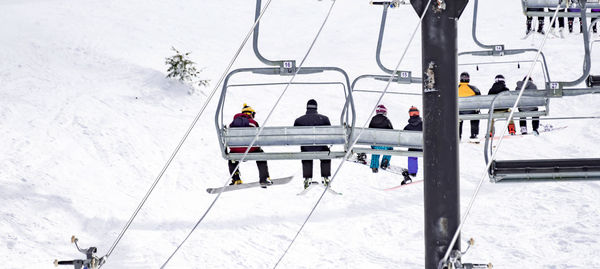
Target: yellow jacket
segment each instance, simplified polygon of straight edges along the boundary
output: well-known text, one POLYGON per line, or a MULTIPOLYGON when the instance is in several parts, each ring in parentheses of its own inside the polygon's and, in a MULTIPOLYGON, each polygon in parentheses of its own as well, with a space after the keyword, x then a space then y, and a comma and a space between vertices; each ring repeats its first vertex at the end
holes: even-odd
POLYGON ((458 88, 458 96, 461 97, 465 97, 477 95, 481 95, 481 94, 478 88, 472 85, 468 85, 470 84, 466 82, 460 82, 458 88))

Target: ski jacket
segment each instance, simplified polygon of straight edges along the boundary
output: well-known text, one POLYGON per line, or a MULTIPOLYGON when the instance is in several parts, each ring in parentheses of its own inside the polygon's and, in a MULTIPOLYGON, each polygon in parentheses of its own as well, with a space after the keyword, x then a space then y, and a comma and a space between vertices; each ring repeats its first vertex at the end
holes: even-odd
MULTIPOLYGON (((488 95, 495 95, 501 93, 505 91, 509 91, 509 90, 506 86, 504 81, 499 81, 494 83, 488 92, 488 95)), ((507 112, 510 110, 506 109, 494 109, 494 112, 507 112)))
MULTIPOLYGON (((531 80, 526 84, 525 89, 526 90, 537 90, 537 87, 531 80)), ((524 82, 522 81, 518 81, 517 84, 515 91, 520 91, 521 88, 524 82)))
POLYGON ((488 92, 488 95, 491 95, 498 94, 505 91, 509 91, 509 90, 506 86, 504 81, 500 81, 494 83, 488 92))
POLYGON ((381 114, 377 114, 372 118, 368 127, 369 128, 389 129, 393 129, 392 123, 390 121, 385 115, 381 114))
MULTIPOLYGON (((526 85, 524 90, 526 91, 530 91, 537 90, 537 86, 530 80, 529 80, 526 85)), ((539 109, 536 107, 526 107, 522 108, 519 108, 519 111, 536 111, 539 109)), ((520 91, 524 81, 519 81, 517 82, 516 91, 520 91)))
POLYGON ((413 116, 409 118, 408 122, 409 122, 404 128, 404 130, 418 131, 422 131, 422 121, 421 117, 417 116, 413 116))
POLYGON ((481 95, 481 94, 479 90, 476 86, 470 85, 470 84, 466 82, 462 82, 460 83, 459 84, 458 91, 459 97, 465 97, 477 95, 481 95))
MULTIPOLYGON (((413 116, 409 118, 408 122, 409 122, 404 128, 404 130, 417 131, 422 131, 423 129, 422 124, 422 120, 420 116, 413 116)), ((408 151, 422 151, 421 149, 409 148, 408 151)))
MULTIPOLYGON (((235 115, 234 114, 233 120, 228 127, 233 128, 254 127, 259 127, 258 123, 249 115, 244 113, 239 113, 235 115), (247 122, 246 126, 238 126, 241 122, 245 123, 247 122)), ((243 153, 246 151, 247 147, 231 147, 230 150, 231 153, 243 153)), ((254 152, 260 150, 260 147, 253 147, 248 151, 250 152, 254 152)))
MULTIPOLYGON (((296 119, 293 126, 331 126, 331 124, 328 117, 323 115, 319 114, 316 109, 307 109, 306 114, 296 119)), ((301 151, 329 151, 329 146, 301 146, 301 151)))

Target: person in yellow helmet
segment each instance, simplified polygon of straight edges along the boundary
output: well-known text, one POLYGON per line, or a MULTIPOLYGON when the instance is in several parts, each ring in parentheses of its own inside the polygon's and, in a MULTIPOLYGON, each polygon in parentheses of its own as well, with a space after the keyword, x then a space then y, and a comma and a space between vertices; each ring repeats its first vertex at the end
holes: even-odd
MULTIPOLYGON (((466 97, 470 96, 481 95, 480 91, 476 86, 470 85, 470 76, 468 72, 463 72, 460 76, 460 82, 458 88, 458 93, 459 97, 466 97)), ((479 120, 470 120, 471 128, 471 134, 470 139, 477 139, 479 131, 479 120)), ((471 110, 469 111, 459 111, 459 114, 479 114, 479 110, 471 110)), ((464 121, 460 120, 459 127, 459 141, 462 136, 462 130, 463 122, 464 121)))
MULTIPOLYGON (((254 127, 259 127, 258 123, 254 119, 256 113, 253 108, 244 103, 241 113, 236 114, 233 119, 229 126, 231 128, 254 127)), ((273 184, 269 176, 267 161, 256 161, 257 166, 259 171, 259 180, 261 187, 266 188, 266 186, 273 184)), ((232 177, 232 181, 230 185, 235 185, 243 183, 240 177, 240 170, 238 166, 238 170, 234 173, 232 177)), ((231 147, 230 150, 231 153, 243 153, 247 151, 247 147, 231 147)), ((234 160, 229 160, 228 165, 230 174, 234 171, 239 162, 234 160)), ((264 152, 260 147, 252 147, 248 152, 250 153, 255 152, 264 152)))

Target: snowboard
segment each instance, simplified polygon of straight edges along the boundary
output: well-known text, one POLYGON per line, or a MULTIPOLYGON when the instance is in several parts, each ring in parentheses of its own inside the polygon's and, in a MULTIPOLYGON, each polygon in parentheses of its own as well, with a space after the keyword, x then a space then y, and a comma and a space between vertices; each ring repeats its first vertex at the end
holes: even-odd
POLYGON ((384 189, 382 190, 386 191, 389 191, 398 189, 404 187, 412 185, 419 183, 421 183, 424 181, 421 179, 419 180, 413 180, 412 182, 402 185, 400 185, 384 189))
MULTIPOLYGON (((402 176, 402 172, 408 169, 400 167, 391 165, 386 169, 383 169, 379 168, 379 171, 383 171, 392 173, 397 174, 402 176)), ((368 167, 370 167, 370 159, 367 159, 366 162, 362 162, 358 160, 355 158, 350 158, 352 159, 348 159, 348 161, 364 165, 368 167)))
MULTIPOLYGON (((244 189, 252 188, 256 187, 260 187, 260 183, 257 181, 255 182, 247 183, 235 185, 229 185, 224 187, 212 188, 207 188, 206 191, 211 194, 215 194, 221 192, 226 192, 244 189)), ((273 184, 268 186, 278 185, 281 185, 289 183, 292 180, 293 176, 289 176, 289 177, 278 178, 272 179, 270 180, 274 183, 273 184)))

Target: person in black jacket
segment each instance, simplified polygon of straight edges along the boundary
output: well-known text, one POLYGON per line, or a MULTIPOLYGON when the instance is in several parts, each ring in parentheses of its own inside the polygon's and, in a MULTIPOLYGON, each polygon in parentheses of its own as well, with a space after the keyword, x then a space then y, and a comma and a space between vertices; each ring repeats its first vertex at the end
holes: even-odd
MULTIPOLYGON (((410 118, 409 118, 408 123, 404 128, 404 130, 417 131, 423 131, 423 126, 419 111, 416 107, 412 106, 409 110, 409 114, 410 118)), ((408 157, 408 171, 403 172, 404 179, 401 184, 405 184, 410 182, 413 180, 408 176, 416 176, 418 169, 418 157, 408 157)), ((422 151, 421 149, 417 149, 409 148, 409 151, 422 151)))
MULTIPOLYGON (((387 117, 387 108, 381 104, 376 107, 376 115, 370 120, 369 128, 388 129, 394 129, 390 121, 387 117)), ((370 167, 373 173, 377 173, 380 166, 379 161, 380 155, 376 154, 372 154, 371 162, 370 167)), ((391 155, 384 155, 381 162, 381 169, 387 169, 390 164, 391 159, 391 155)), ((378 146, 370 146, 374 149, 387 150, 392 150, 394 147, 378 146)))
MULTIPOLYGON (((317 103, 314 99, 310 99, 307 103, 307 109, 306 114, 296 119, 293 126, 330 126, 331 124, 328 117, 320 114, 317 111, 317 103)), ((313 170, 313 160, 302 160, 302 165, 304 181, 304 188, 306 189, 311 184, 317 182, 312 182, 313 170)), ((320 163, 322 182, 325 186, 329 184, 329 178, 331 175, 331 159, 321 159, 320 163)), ((322 151, 329 151, 329 147, 325 145, 320 146, 301 146, 301 152, 322 151)))
MULTIPOLYGON (((505 81, 505 77, 500 74, 495 77, 495 81, 494 83, 488 92, 488 95, 493 95, 498 94, 505 91, 509 91, 509 90, 506 86, 505 81)), ((515 135, 516 133, 514 122, 511 120, 508 126, 508 130, 511 135, 515 135)), ((511 111, 508 109, 494 109, 494 113, 503 113, 511 111)), ((491 128, 491 132, 495 131, 494 130, 494 124, 495 120, 492 120, 491 128)), ((492 134, 489 135, 492 136, 492 134)))
MULTIPOLYGON (((533 132, 535 136, 539 135, 538 129, 540 124, 539 117, 532 117, 532 122, 533 132)), ((527 134, 527 126, 526 117, 522 118, 521 117, 519 121, 520 129, 522 134, 527 134)), ((533 82, 532 78, 530 77, 525 86, 525 91, 533 91, 537 90, 537 87, 533 82)), ((519 111, 538 111, 538 107, 526 107, 524 108, 519 108, 519 111)), ((522 81, 518 81, 517 84, 516 91, 520 91, 522 86, 525 81, 526 76, 522 81)))

